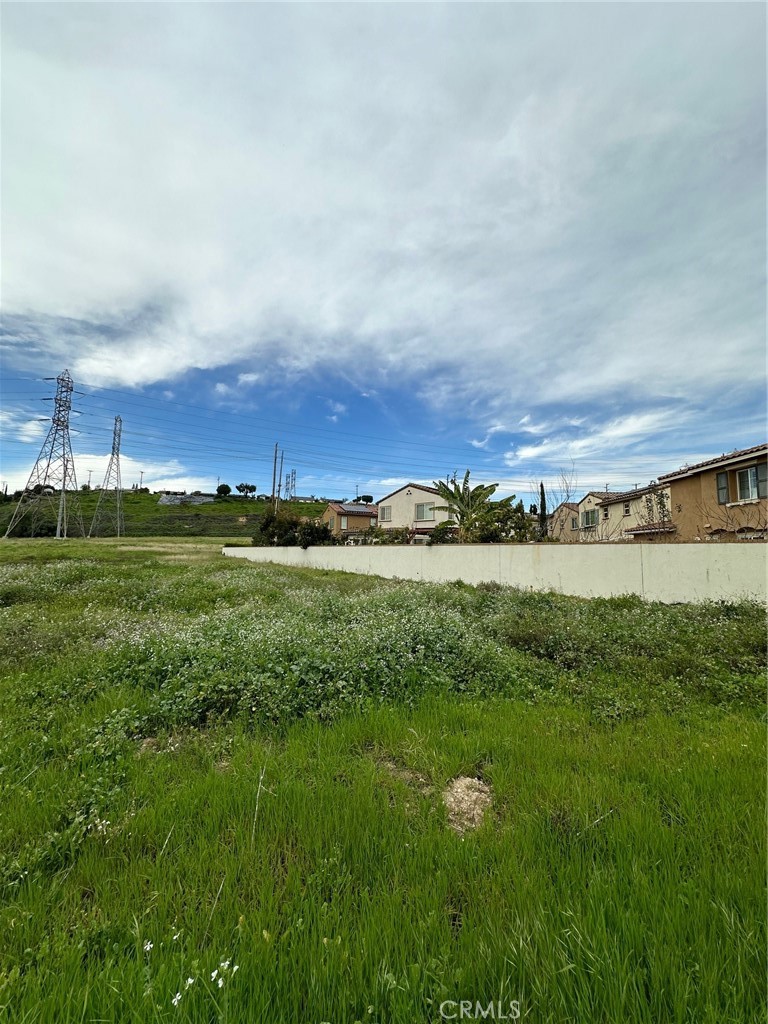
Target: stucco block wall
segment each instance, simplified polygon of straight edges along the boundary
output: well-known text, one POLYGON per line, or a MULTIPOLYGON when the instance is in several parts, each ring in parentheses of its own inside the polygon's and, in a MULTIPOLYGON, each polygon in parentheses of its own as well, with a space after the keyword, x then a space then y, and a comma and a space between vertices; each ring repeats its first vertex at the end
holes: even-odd
POLYGON ((291 548, 249 547, 225 547, 222 554, 257 562, 336 570, 394 578, 443 582, 459 579, 470 584, 493 581, 536 591, 555 591, 575 596, 602 597, 635 594, 649 600, 669 603, 748 598, 765 602, 768 544, 753 542, 740 544, 651 544, 551 545, 543 544, 503 545, 386 546, 291 548))

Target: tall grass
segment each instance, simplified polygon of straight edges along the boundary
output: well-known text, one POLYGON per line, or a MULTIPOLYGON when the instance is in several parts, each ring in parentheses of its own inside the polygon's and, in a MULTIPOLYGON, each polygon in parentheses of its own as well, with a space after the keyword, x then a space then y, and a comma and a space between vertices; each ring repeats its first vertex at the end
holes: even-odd
POLYGON ((747 1022, 764 1020, 764 615, 753 605, 656 606, 629 599, 589 601, 489 587, 431 586, 223 562, 200 551, 189 563, 160 545, 144 554, 115 545, 17 544, 0 547, 1 662, 0 1014, 10 1021, 440 1021, 443 1001, 516 1002, 530 1021, 747 1022), (440 791, 458 774, 481 778, 492 788, 492 809, 479 829, 458 836, 449 826, 440 791))

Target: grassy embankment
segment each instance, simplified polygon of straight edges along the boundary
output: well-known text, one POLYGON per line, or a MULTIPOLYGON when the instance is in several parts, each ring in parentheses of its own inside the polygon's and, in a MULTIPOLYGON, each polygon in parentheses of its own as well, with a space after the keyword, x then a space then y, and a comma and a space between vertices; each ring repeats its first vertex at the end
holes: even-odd
POLYGON ((653 606, 632 598, 590 601, 495 588, 405 583, 220 560, 213 543, 7 542, 1 546, 0 821, 0 1017, 13 1021, 439 1022, 442 1001, 519 1002, 523 1019, 539 1022, 755 1022, 764 1020, 764 614, 755 605, 653 606), (482 778, 491 788, 493 805, 479 829, 459 835, 450 828, 440 795, 447 781, 461 774, 482 778))
MULTIPOLYGON (((126 537, 180 536, 227 537, 251 537, 259 518, 271 503, 231 496, 201 505, 159 505, 159 495, 128 491, 123 495, 126 537)), ((326 503, 281 502, 281 510, 301 516, 317 517, 325 510, 326 503)), ((95 511, 98 495, 96 491, 78 493, 86 534, 89 530, 95 511)), ((4 502, 0 507, 0 538, 4 534, 16 503, 4 502)), ((50 512, 50 522, 55 525, 55 497, 50 512)))

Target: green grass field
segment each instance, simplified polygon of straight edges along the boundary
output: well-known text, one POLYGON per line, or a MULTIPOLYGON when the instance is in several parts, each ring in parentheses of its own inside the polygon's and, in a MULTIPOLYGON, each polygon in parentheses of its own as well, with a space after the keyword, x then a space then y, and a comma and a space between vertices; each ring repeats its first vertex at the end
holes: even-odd
MULTIPOLYGON (((123 495, 124 520, 127 537, 189 536, 218 537, 224 535, 234 537, 252 537, 259 518, 269 506, 268 502, 250 500, 235 494, 224 499, 217 499, 209 503, 194 506, 158 505, 158 495, 126 490, 123 495)), ((322 514, 326 506, 326 502, 282 502, 281 509, 300 516, 316 517, 322 514)), ((97 491, 78 492, 77 498, 81 509, 86 535, 91 526, 98 498, 97 491)), ((0 504, 0 537, 4 534, 16 505, 10 501, 0 504)), ((56 497, 47 515, 51 525, 55 527, 56 497)))
POLYGON ((0 545, 0 794, 0 1019, 16 1022, 140 1021, 407 1024, 459 1019, 460 1003, 532 1022, 743 1023, 765 1021, 765 614, 756 605, 661 606, 630 598, 591 601, 490 586, 432 585, 250 564, 219 556, 219 541, 148 539, 88 542, 8 541, 0 545), (442 798, 445 785, 460 775, 483 780, 492 801, 478 829, 454 830, 442 798))

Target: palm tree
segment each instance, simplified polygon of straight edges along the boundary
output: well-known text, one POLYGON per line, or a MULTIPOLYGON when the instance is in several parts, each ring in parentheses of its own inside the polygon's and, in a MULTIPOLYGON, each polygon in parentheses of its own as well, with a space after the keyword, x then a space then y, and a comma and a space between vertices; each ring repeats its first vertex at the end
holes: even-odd
MULTIPOLYGON (((435 511, 447 511, 457 527, 457 535, 460 543, 471 542, 490 510, 488 501, 498 488, 498 483, 469 487, 470 469, 466 470, 462 484, 458 483, 455 475, 451 481, 434 481, 434 486, 446 504, 435 507, 435 511)), ((499 504, 507 504, 513 499, 503 499, 499 504)))

